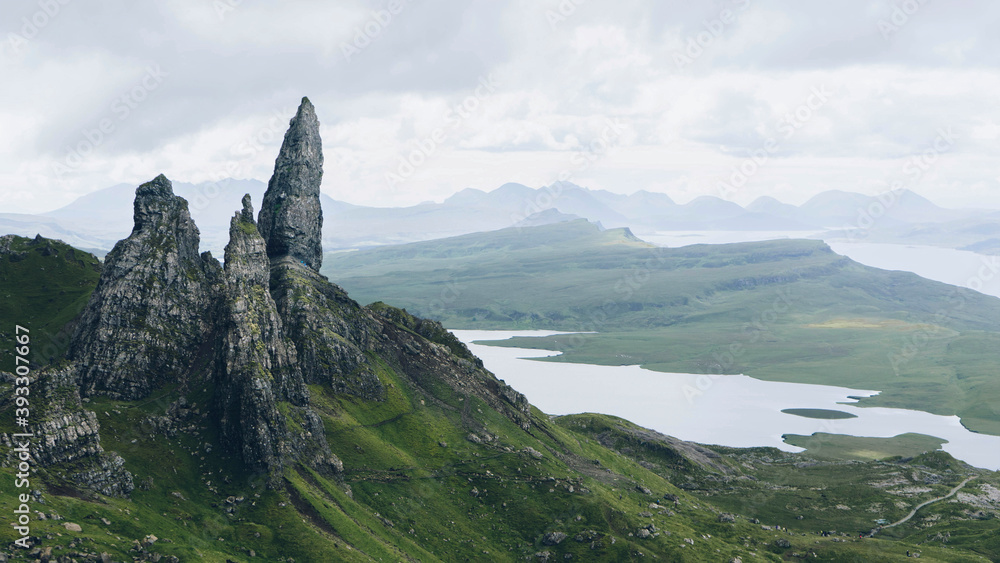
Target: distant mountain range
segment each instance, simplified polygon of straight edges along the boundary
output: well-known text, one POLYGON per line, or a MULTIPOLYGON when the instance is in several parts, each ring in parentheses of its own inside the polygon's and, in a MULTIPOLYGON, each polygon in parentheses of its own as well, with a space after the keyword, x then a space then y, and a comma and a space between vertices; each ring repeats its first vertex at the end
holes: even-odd
MULTIPOLYGON (((321 196, 324 216, 323 243, 327 251, 429 240, 515 226, 535 226, 585 218, 608 228, 627 227, 639 235, 662 231, 799 231, 803 236, 842 237, 875 241, 941 245, 991 252, 1000 248, 1000 212, 989 210, 956 210, 942 208, 912 191, 873 196, 841 191, 822 192, 798 207, 763 196, 745 207, 713 196, 702 196, 680 205, 665 194, 641 191, 628 195, 584 188, 565 181, 537 189, 511 182, 489 192, 471 188, 460 191, 440 203, 431 202, 397 208, 358 206, 321 196)), ((129 233, 135 186, 120 184, 87 195, 62 208, 38 215, 0 213, 0 233, 56 238, 102 255, 129 233)), ((257 180, 226 179, 216 183, 174 183, 176 193, 188 200, 192 215, 201 229, 202 247, 219 255, 228 238, 229 219, 241 206, 240 199, 248 192, 258 206, 267 185, 257 180)))

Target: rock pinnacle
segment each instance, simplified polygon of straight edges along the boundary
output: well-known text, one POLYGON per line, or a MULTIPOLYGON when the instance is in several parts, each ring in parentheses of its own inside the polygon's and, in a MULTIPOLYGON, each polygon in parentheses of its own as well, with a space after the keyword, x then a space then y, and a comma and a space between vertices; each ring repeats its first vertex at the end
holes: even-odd
POLYGON ((182 382, 191 377, 201 377, 196 373, 197 353, 206 335, 211 332, 211 315, 204 312, 213 310, 216 280, 221 273, 218 262, 207 254, 199 256, 199 231, 190 216, 187 200, 173 194, 171 182, 162 175, 136 188, 133 231, 107 254, 100 280, 81 317, 68 353, 69 359, 77 361, 82 395, 100 394, 127 400, 139 400, 164 384, 182 382))
POLYGON ((322 262, 321 232, 322 228, 322 213, 319 198, 323 162, 322 145, 319 133, 319 124, 314 107, 308 98, 303 98, 296 114, 291 120, 276 161, 274 171, 263 199, 258 219, 258 227, 267 244, 267 256, 272 259, 288 256, 318 271, 322 262))

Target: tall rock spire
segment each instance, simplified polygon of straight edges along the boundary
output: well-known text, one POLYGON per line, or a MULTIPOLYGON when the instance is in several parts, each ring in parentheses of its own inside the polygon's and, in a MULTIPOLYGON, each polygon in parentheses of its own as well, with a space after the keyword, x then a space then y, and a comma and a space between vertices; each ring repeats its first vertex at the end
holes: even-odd
POLYGON ((303 98, 296 114, 292 119, 276 161, 274 171, 263 199, 258 221, 258 228, 267 244, 267 256, 273 259, 288 256, 318 271, 322 261, 321 231, 322 227, 322 213, 319 198, 323 162, 322 145, 319 133, 319 124, 314 107, 308 98, 303 98))

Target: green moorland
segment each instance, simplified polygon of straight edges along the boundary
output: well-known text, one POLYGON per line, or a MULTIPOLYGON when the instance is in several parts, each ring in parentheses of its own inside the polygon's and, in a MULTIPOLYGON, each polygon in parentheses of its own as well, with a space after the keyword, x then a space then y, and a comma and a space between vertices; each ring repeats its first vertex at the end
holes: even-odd
MULTIPOLYGON (((0 341, 13 343, 16 323, 30 328, 35 344, 31 349, 33 361, 47 363, 63 355, 72 335, 71 320, 83 309, 100 276, 100 262, 91 254, 72 247, 60 241, 40 238, 33 239, 11 235, 0 237, 0 318, 4 321, 0 328, 0 341)), ((14 368, 13 350, 5 345, 0 350, 0 370, 12 372, 14 368)))
POLYGON ((959 415, 967 428, 1000 435, 1000 355, 1000 299, 925 279, 909 273, 871 268, 834 253, 821 241, 789 240, 665 249, 646 244, 622 229, 604 231, 582 220, 540 227, 518 228, 397 246, 327 254, 323 272, 363 302, 378 299, 421 316, 434 318, 453 328, 548 329, 594 333, 507 340, 501 345, 558 350, 564 354, 544 360, 612 365, 635 364, 666 372, 749 375, 758 379, 834 385, 882 391, 879 395, 860 401, 863 406, 905 407, 943 415, 959 415))
POLYGON ((679 487, 718 509, 744 515, 767 526, 779 526, 799 534, 803 529, 833 532, 832 537, 851 536, 853 542, 860 533, 870 533, 880 519, 892 523, 902 519, 921 503, 944 496, 972 474, 977 475, 955 497, 923 507, 906 523, 879 531, 874 537, 906 541, 923 547, 931 545, 954 548, 958 545, 976 545, 978 552, 1000 561, 1000 537, 994 536, 995 517, 993 510, 1000 502, 1000 491, 996 487, 1000 473, 973 470, 941 451, 917 453, 920 447, 935 447, 934 439, 911 434, 889 439, 860 439, 852 444, 840 440, 852 437, 832 436, 822 444, 814 444, 816 450, 793 455, 770 448, 747 448, 705 447, 708 455, 680 457, 677 453, 688 448, 663 447, 664 437, 617 418, 602 415, 584 414, 556 418, 556 423, 584 435, 664 476, 679 487), (851 445, 911 453, 904 456, 897 455, 878 460, 844 460, 834 451, 822 452, 824 447, 843 448, 851 445))
POLYGON ((879 460, 894 457, 911 457, 924 453, 938 450, 945 441, 941 439, 916 433, 906 433, 890 438, 881 438, 859 437, 824 433, 820 432, 809 436, 787 434, 783 436, 785 443, 807 449, 811 457, 822 459, 871 460, 879 460))
MULTIPOLYGON (((142 429, 151 406, 100 400, 93 404, 105 434, 104 446, 123 455, 139 486, 130 499, 114 499, 75 489, 56 469, 41 473, 33 485, 44 492, 33 507, 48 516, 32 524, 54 555, 108 552, 115 561, 130 558, 150 533, 159 539, 145 550, 186 561, 271 561, 291 557, 298 561, 516 561, 547 552, 555 559, 618 561, 731 561, 901 561, 908 550, 930 561, 991 561, 999 551, 1000 511, 990 496, 1000 487, 996 474, 981 474, 962 503, 928 506, 912 524, 860 539, 877 518, 897 519, 917 503, 938 495, 974 471, 948 458, 896 460, 874 463, 825 462, 769 449, 719 451, 706 467, 682 445, 662 441, 622 420, 597 414, 554 419, 535 413, 539 426, 526 434, 484 404, 457 395, 423 404, 402 381, 381 373, 398 386, 394 398, 374 408, 320 391, 328 435, 345 460, 344 478, 332 480, 300 466, 287 471, 284 490, 267 490, 215 447, 210 425, 169 439, 142 429), (468 439, 469 413, 492 438, 478 442, 468 439), (545 545, 545 533, 565 533, 567 538, 555 545, 545 545), (82 532, 68 532, 63 523, 80 523, 82 532)), ((0 509, 10 515, 16 504, 10 494, 0 495, 0 509)), ((13 541, 13 531, 0 528, 0 546, 13 541)), ((13 470, 4 468, 2 481, 9 492, 13 470)))
MULTIPOLYGON (((551 418, 534 409, 532 427, 527 432, 476 398, 431 377, 415 383, 373 357, 389 396, 383 402, 366 402, 318 385, 310 387, 312 406, 322 417, 330 444, 345 464, 343 476, 327 477, 300 466, 287 468, 283 489, 271 490, 221 449, 214 424, 204 416, 213 391, 210 384, 185 393, 190 414, 179 428, 164 428, 162 415, 182 394, 172 385, 140 402, 90 398, 84 406, 97 414, 104 450, 120 453, 137 486, 129 499, 112 498, 81 489, 66 476, 74 467, 38 468, 32 475, 32 534, 42 541, 36 553, 8 546, 15 536, 11 526, 0 526, 0 551, 19 559, 88 559, 105 552, 113 562, 172 555, 181 561, 510 561, 571 559, 589 561, 903 561, 909 551, 930 562, 1000 561, 1000 475, 967 467, 941 452, 870 462, 829 461, 810 454, 788 454, 772 449, 708 448, 671 439, 614 417, 592 414, 551 418), (906 523, 862 539, 857 533, 872 529, 874 519, 896 520, 920 503, 939 497, 971 475, 975 477, 952 502, 931 503, 906 523), (67 530, 66 523, 79 524, 81 531, 67 530)), ((9 447, 0 445, 0 512, 12 516, 17 505, 9 447)), ((0 418, 12 417, 10 383, 0 383, 0 418)), ((393 316, 404 330, 413 319, 399 310, 393 316)), ((69 273, 63 283, 86 283, 81 272, 69 273)), ((52 316, 35 318, 39 324, 55 323, 52 316)), ((24 299, 15 287, 10 299, 24 299)))

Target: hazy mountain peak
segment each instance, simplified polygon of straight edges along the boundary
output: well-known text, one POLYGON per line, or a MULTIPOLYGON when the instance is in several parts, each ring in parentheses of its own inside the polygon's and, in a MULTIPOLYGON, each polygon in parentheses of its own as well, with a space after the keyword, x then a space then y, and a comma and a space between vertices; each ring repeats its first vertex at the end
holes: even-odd
POLYGON ((639 190, 628 196, 628 198, 638 201, 654 201, 662 203, 667 203, 676 205, 676 203, 669 195, 658 192, 651 192, 647 190, 639 190))
POLYGON ((870 197, 863 194, 839 190, 829 190, 817 194, 808 200, 800 207, 805 209, 831 205, 857 205, 866 201, 870 197))
POLYGON ((781 216, 788 216, 798 211, 798 207, 790 204, 785 203, 771 196, 761 196, 746 206, 747 211, 773 214, 781 216))
POLYGON ((577 215, 563 213, 555 208, 550 208, 531 215, 523 220, 516 223, 515 226, 520 227, 530 227, 579 220, 583 219, 577 215))
POLYGON ((460 205, 468 203, 477 203, 487 196, 487 192, 474 188, 467 188, 455 193, 444 200, 443 204, 448 205, 460 205))
POLYGON ((742 212, 745 210, 736 203, 713 196, 707 195, 703 195, 696 198, 684 205, 689 209, 719 213, 719 212, 732 214, 742 212))

